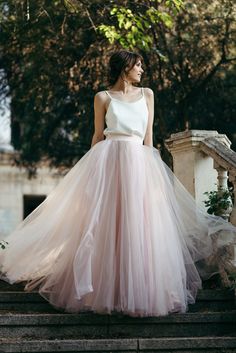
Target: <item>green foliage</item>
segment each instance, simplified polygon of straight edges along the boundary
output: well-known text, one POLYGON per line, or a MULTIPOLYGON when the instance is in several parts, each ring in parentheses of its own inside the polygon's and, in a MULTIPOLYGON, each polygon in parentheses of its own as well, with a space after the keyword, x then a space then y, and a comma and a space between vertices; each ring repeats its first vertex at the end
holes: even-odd
POLYGON ((70 166, 88 150, 92 127, 89 126, 89 119, 93 111, 92 102, 93 87, 85 78, 87 67, 83 58, 94 41, 95 35, 92 31, 88 37, 84 29, 90 26, 87 16, 83 17, 72 9, 68 12, 68 2, 55 1, 47 6, 45 1, 40 1, 36 3, 30 2, 29 9, 21 7, 21 1, 9 1, 2 5, 2 11, 6 11, 5 18, 2 23, 2 31, 3 35, 0 39, 1 47, 4 47, 4 52, 1 56, 1 65, 6 75, 6 84, 10 86, 9 95, 11 99, 12 127, 13 141, 15 148, 21 152, 20 157, 16 162, 23 163, 33 172, 37 166, 38 161, 43 157, 49 158, 52 164, 70 166), (80 62, 80 68, 77 67, 76 62, 80 62))
POLYGON ((161 23, 170 29, 173 25, 173 12, 175 16, 179 10, 180 11, 183 6, 183 2, 179 0, 174 1, 164 1, 165 6, 163 10, 163 1, 152 1, 153 5, 146 6, 145 2, 140 2, 137 6, 134 11, 124 6, 115 6, 110 10, 111 20, 112 23, 117 23, 117 26, 102 24, 98 26, 99 31, 109 40, 110 44, 112 44, 116 41, 124 47, 132 50, 137 49, 148 51, 150 50, 153 44, 153 27, 161 23), (171 12, 169 13, 164 10, 165 8, 171 12), (162 9, 158 8, 162 6, 162 9))
POLYGON ((204 201, 204 202, 207 208, 208 206, 207 212, 210 214, 218 215, 222 215, 223 211, 228 209, 228 207, 232 206, 232 198, 233 194, 232 192, 232 188, 228 189, 224 189, 216 190, 208 192, 204 192, 204 194, 208 196, 208 199, 204 201))

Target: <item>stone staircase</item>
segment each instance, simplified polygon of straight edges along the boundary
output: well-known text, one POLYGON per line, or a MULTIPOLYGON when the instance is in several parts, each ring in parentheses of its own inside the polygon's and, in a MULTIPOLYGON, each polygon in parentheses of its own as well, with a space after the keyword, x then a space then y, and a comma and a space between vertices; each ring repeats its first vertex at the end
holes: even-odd
POLYGON ((0 280, 0 352, 26 352, 35 353, 60 352, 67 353, 72 352, 111 353, 115 352, 124 353, 128 352, 189 353, 225 353, 236 352, 236 310, 234 292, 225 290, 203 290, 199 292, 197 303, 189 307, 189 312, 185 314, 174 314, 164 317, 133 318, 121 314, 107 315, 101 315, 90 313, 71 314, 56 310, 35 292, 29 293, 24 292, 21 285, 10 285, 0 280))

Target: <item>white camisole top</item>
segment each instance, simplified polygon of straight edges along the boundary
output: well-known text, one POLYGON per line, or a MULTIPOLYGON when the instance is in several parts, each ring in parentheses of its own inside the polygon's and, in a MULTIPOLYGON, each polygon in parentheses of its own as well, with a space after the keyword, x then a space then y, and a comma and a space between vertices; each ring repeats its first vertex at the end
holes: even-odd
POLYGON ((144 139, 147 127, 148 119, 148 109, 144 93, 142 87, 141 89, 142 96, 137 100, 133 102, 128 102, 122 101, 112 97, 107 91, 104 92, 110 97, 110 102, 105 116, 105 120, 107 127, 103 132, 105 136, 118 135, 137 136, 144 139))

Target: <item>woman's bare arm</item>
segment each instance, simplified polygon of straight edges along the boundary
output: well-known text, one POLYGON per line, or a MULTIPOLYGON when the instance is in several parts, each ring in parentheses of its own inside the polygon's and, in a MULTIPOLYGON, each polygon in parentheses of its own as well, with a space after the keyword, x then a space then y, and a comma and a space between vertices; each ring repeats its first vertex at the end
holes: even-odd
POLYGON ((148 114, 148 123, 144 140, 144 145, 151 146, 152 148, 153 144, 153 130, 154 112, 154 96, 153 91, 149 88, 145 88, 144 91, 148 108, 149 113, 148 114))
POLYGON ((105 119, 106 109, 106 102, 107 98, 105 92, 99 92, 95 95, 94 100, 94 132, 91 144, 91 148, 94 145, 98 142, 104 140, 104 135, 103 135, 105 119))

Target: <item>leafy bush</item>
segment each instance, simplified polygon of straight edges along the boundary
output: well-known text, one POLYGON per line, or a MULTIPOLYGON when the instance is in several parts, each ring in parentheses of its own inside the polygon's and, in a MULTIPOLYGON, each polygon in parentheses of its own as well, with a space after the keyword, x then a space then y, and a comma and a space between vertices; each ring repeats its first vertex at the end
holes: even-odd
POLYGON ((207 208, 208 206, 207 212, 210 214, 218 215, 222 215, 222 213, 230 207, 232 206, 232 188, 228 188, 230 189, 222 189, 208 192, 204 192, 204 194, 208 196, 208 199, 204 201, 204 202, 207 208))

